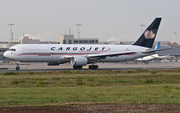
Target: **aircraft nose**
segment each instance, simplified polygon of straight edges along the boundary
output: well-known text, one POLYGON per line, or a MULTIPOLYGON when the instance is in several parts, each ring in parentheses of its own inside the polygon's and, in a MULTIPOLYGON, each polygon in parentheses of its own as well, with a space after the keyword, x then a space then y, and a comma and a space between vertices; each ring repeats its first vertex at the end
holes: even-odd
POLYGON ((7 58, 8 58, 8 52, 7 51, 2 55, 7 58))

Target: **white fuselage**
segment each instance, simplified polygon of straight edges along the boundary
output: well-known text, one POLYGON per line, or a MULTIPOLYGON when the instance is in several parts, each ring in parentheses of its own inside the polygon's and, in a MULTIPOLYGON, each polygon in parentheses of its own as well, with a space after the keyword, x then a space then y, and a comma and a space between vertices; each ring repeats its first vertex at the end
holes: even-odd
POLYGON ((4 56, 8 58, 16 61, 27 62, 68 62, 71 60, 69 59, 65 59, 66 56, 86 56, 90 54, 94 54, 111 53, 119 52, 134 51, 138 51, 134 54, 122 55, 110 57, 106 57, 102 59, 98 59, 97 62, 119 62, 131 60, 146 56, 153 54, 144 54, 141 52, 137 52, 140 51, 145 51, 150 48, 148 48, 134 45, 84 45, 64 44, 20 44, 22 45, 17 45, 13 46, 7 51, 4 54, 4 56))

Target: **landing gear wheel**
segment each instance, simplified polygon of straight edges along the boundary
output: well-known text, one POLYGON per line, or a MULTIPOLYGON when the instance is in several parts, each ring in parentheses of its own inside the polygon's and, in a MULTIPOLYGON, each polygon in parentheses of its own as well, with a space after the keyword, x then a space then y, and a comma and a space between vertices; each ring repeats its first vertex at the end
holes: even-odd
POLYGON ((74 64, 73 69, 82 69, 82 66, 75 66, 74 64))
POLYGON ((98 65, 95 65, 95 69, 98 69, 98 65))
POLYGON ((19 63, 16 63, 16 70, 20 70, 19 63))
POLYGON ((17 65, 16 70, 20 70, 20 67, 18 66, 17 65))
POLYGON ((89 65, 89 69, 95 70, 98 69, 98 65, 89 65))

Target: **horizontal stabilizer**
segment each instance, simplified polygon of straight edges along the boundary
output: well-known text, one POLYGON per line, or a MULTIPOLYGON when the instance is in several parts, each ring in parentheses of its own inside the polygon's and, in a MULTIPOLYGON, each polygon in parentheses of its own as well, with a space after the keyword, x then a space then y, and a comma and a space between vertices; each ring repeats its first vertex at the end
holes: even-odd
POLYGON ((150 53, 160 51, 172 49, 173 48, 162 48, 164 49, 159 49, 157 50, 151 49, 144 52, 141 53, 150 53))

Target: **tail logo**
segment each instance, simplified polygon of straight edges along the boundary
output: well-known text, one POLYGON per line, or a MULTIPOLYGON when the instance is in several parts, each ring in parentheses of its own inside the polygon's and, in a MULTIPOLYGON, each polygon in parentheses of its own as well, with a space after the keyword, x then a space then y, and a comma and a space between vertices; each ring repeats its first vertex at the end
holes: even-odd
POLYGON ((153 33, 152 29, 151 31, 147 30, 144 32, 144 37, 147 39, 154 39, 155 35, 155 33, 153 33))

